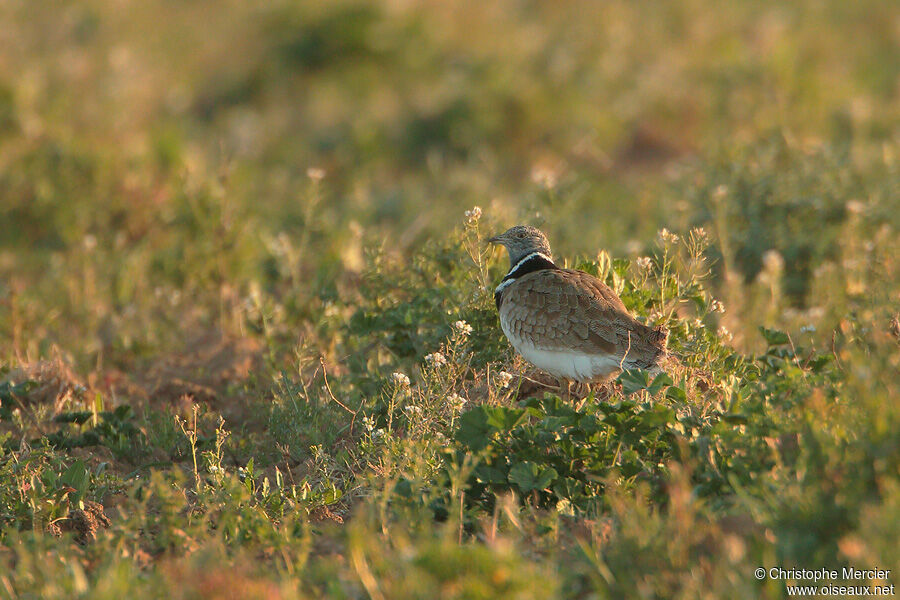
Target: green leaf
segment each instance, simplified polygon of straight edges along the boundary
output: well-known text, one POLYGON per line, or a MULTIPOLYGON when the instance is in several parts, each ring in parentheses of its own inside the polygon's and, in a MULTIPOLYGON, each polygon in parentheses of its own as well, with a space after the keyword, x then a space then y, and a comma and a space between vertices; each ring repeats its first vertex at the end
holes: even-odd
POLYGON ((54 417, 53 421, 59 423, 69 423, 82 424, 88 421, 92 417, 93 413, 89 411, 77 411, 73 412, 69 412, 61 413, 54 417))
POLYGON ((630 395, 641 390, 647 389, 650 384, 650 377, 647 371, 635 369, 630 370, 626 369, 618 376, 617 381, 622 384, 624 393, 630 395))
POLYGON ((665 387, 673 385, 673 380, 665 373, 659 373, 653 380, 649 387, 647 388, 651 395, 654 395, 665 387))
POLYGON ((511 430, 522 421, 526 413, 524 409, 497 407, 482 407, 487 417, 487 423, 492 427, 499 431, 505 432, 511 430))
POLYGON ((686 402, 686 392, 680 387, 672 385, 668 388, 666 392, 665 397, 670 400, 677 402, 682 403, 686 402))
POLYGON ((90 481, 90 473, 83 461, 79 459, 74 462, 62 475, 59 479, 59 484, 68 486, 74 488, 76 491, 74 497, 75 502, 81 500, 88 489, 90 481))
POLYGON ((526 415, 526 410, 501 407, 489 407, 482 405, 474 408, 462 414, 459 420, 459 428, 456 435, 456 439, 466 445, 472 451, 476 452, 486 447, 494 433, 508 431, 515 427, 526 415))
POLYGON ((787 334, 778 330, 768 329, 764 327, 759 327, 759 329, 766 341, 768 346, 775 346, 787 344, 790 340, 787 334))
POLYGON ((561 416, 547 416, 542 420, 541 425, 542 429, 549 432, 562 433, 565 428, 575 424, 575 420, 573 417, 561 416))
POLYGON ((726 414, 722 417, 726 422, 738 424, 748 424, 748 418, 746 415, 735 413, 726 414))
POLYGON ((457 440, 465 445, 472 451, 479 451, 488 445, 491 436, 496 430, 489 423, 483 406, 478 406, 467 411, 460 416, 458 429, 455 436, 457 440))
POLYGON ((832 364, 833 360, 831 355, 822 354, 824 355, 819 355, 809 361, 808 365, 811 370, 815 373, 819 372, 827 365, 832 364))
POLYGON ((657 427, 663 424, 670 423, 675 421, 675 412, 670 408, 661 404, 657 404, 652 407, 654 408, 642 414, 642 420, 645 425, 652 427, 657 427))
POLYGON ((547 488, 558 475, 557 471, 551 467, 542 470, 538 465, 529 461, 524 461, 513 466, 509 474, 509 481, 518 486, 524 494, 533 490, 542 490, 547 488))
POLYGON ((487 484, 500 485, 507 483, 508 479, 508 475, 505 470, 496 466, 486 465, 482 464, 475 468, 473 473, 477 481, 487 484))

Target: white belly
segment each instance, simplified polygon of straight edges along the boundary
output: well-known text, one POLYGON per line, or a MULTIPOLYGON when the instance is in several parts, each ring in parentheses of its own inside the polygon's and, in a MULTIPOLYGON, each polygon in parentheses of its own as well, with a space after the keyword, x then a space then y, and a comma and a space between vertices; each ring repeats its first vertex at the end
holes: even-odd
POLYGON ((588 381, 604 378, 620 370, 620 363, 615 357, 608 355, 590 355, 575 351, 539 349, 529 342, 511 334, 501 317, 501 327, 512 345, 525 359, 537 367, 557 377, 563 377, 577 381, 588 381))

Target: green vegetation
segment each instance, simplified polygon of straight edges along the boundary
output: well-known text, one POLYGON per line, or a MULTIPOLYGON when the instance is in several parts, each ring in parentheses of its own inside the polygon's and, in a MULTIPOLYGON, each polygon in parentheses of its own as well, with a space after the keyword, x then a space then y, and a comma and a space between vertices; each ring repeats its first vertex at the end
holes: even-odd
POLYGON ((80 0, 66 4, 40 1, 1 4, 0 69, 0 598, 236 597, 241 598, 781 598, 791 582, 754 577, 756 567, 891 569, 889 580, 853 584, 897 585, 900 563, 900 12, 892 2, 653 2, 557 3, 291 2, 249 3, 80 0), (481 240, 520 221, 545 229, 558 257, 605 280, 641 320, 668 325, 674 359, 662 375, 623 372, 616 381, 568 396, 514 355, 499 328, 491 292, 508 265, 481 240))

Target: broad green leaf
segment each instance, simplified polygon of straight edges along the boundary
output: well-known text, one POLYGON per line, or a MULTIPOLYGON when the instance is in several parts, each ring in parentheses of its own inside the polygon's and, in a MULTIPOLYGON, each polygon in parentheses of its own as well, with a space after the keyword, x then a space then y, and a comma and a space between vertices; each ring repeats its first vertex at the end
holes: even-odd
POLYGON ((456 435, 456 439, 468 447, 470 451, 476 452, 486 447, 490 441, 490 437, 497 430, 489 424, 487 415, 483 406, 477 406, 462 414, 459 419, 459 425, 456 435))
POLYGON ((638 391, 646 389, 650 383, 649 372, 637 369, 629 370, 626 369, 618 376, 617 381, 622 384, 624 393, 630 395, 638 391))
POLYGON ((558 475, 557 471, 551 467, 542 470, 537 464, 529 461, 524 461, 513 466, 509 473, 509 481, 517 485, 524 494, 533 490, 542 490, 548 487, 558 475))
POLYGON ((653 380, 651 384, 647 388, 651 395, 654 395, 665 387, 673 385, 673 381, 670 376, 665 373, 659 373, 653 380))
POLYGON ((758 327, 761 333, 770 347, 773 346, 783 345, 789 343, 789 338, 787 334, 783 332, 763 327, 758 327))

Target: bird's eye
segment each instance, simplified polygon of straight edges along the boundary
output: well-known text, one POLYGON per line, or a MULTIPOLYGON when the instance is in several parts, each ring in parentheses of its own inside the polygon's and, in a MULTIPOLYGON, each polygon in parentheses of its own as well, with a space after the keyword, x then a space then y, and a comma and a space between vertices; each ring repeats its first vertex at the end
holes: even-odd
POLYGON ((519 239, 523 239, 525 238, 525 234, 522 232, 520 232, 516 234, 516 237, 519 239))

